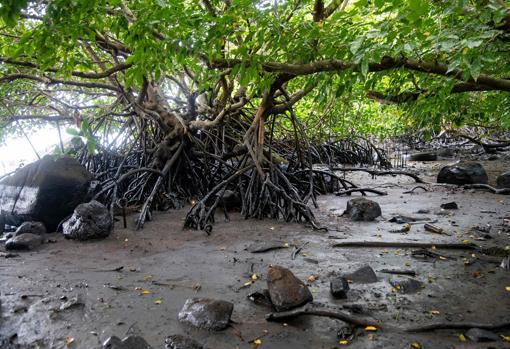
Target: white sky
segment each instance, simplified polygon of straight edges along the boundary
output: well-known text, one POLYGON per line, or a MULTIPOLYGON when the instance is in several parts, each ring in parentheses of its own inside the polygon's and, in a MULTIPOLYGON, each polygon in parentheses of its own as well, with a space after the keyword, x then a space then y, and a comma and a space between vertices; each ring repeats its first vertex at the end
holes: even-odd
MULTIPOLYGON (((0 176, 14 170, 22 163, 27 164, 37 159, 36 155, 25 137, 21 137, 17 138, 11 138, 6 140, 5 145, 0 146, 0 176)), ((53 147, 59 144, 58 132, 56 128, 52 127, 41 128, 41 129, 34 133, 29 135, 31 141, 34 146, 41 157, 45 154, 53 151, 53 147)), ((62 128, 62 136, 64 143, 71 137, 62 128)))

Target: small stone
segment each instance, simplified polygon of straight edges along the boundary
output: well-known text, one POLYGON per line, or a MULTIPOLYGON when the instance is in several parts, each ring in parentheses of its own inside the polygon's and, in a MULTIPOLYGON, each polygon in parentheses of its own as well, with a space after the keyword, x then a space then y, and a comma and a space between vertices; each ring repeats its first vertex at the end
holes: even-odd
POLYGON ((449 202, 447 203, 442 204, 439 206, 443 209, 458 209, 458 206, 456 202, 449 202))
POLYGON ((494 333, 487 330, 476 328, 471 328, 465 333, 465 337, 469 339, 474 342, 481 342, 498 341, 499 339, 498 335, 494 333))
POLYGON ((390 284, 396 289, 400 292, 406 294, 412 294, 417 292, 423 289, 423 285, 420 281, 410 278, 405 278, 403 279, 395 279, 390 281, 390 284))
POLYGON ((139 336, 131 335, 121 341, 118 337, 114 336, 109 337, 103 344, 103 349, 151 349, 151 346, 146 342, 144 338, 139 336))
POLYGON ((251 293, 246 297, 253 302, 258 305, 262 305, 272 307, 272 303, 270 297, 269 292, 267 289, 256 291, 252 293, 251 293))
POLYGON ((227 301, 204 298, 188 298, 186 301, 182 309, 178 314, 178 318, 180 322, 194 326, 194 327, 217 331, 225 329, 229 324, 231 315, 233 311, 233 304, 227 301))
POLYGON ((42 222, 30 221, 29 222, 25 222, 20 225, 16 230, 14 234, 15 236, 27 233, 29 233, 37 235, 43 235, 47 233, 46 228, 42 222))
POLYGON ((346 279, 342 277, 338 277, 333 279, 330 281, 330 289, 331 293, 335 298, 339 299, 343 299, 347 298, 347 293, 349 290, 349 285, 346 279))
POLYGON ((373 283, 378 281, 377 276, 374 271, 370 266, 366 265, 362 267, 351 273, 350 273, 343 276, 348 280, 352 280, 352 282, 359 283, 373 283))
POLYGON ((437 183, 444 183, 460 185, 471 184, 488 184, 488 177, 486 171, 480 163, 469 161, 462 161, 458 163, 453 165, 443 167, 438 174, 437 179, 437 183))
POLYGON ((37 247, 43 243, 43 238, 39 235, 29 233, 25 233, 20 235, 15 236, 6 241, 5 246, 6 250, 31 250, 37 247))
POLYGON ((510 188, 510 170, 504 173, 503 173, 497 177, 497 186, 500 188, 510 188))
POLYGON ((81 204, 76 207, 72 216, 67 221, 63 223, 63 233, 66 238, 81 240, 87 240, 107 237, 111 232, 113 228, 113 221, 107 208, 102 204, 97 201, 93 200, 88 203, 81 204))
POLYGON ((347 207, 344 213, 350 217, 354 221, 372 221, 376 218, 382 214, 381 209, 378 203, 374 201, 363 198, 356 198, 348 201, 347 203, 347 207))
POLYGON ((271 301, 277 311, 285 311, 302 305, 312 301, 313 297, 307 286, 292 273, 289 269, 279 266, 270 266, 268 270, 267 279, 268 288, 271 301))
POLYGON ((191 338, 187 336, 181 335, 171 335, 173 336, 168 336, 165 340, 165 348, 168 349, 203 349, 203 346, 199 343, 191 338))
POLYGON ((437 159, 437 153, 434 151, 430 151, 432 152, 420 152, 418 153, 410 154, 408 159, 411 161, 436 161, 437 159))

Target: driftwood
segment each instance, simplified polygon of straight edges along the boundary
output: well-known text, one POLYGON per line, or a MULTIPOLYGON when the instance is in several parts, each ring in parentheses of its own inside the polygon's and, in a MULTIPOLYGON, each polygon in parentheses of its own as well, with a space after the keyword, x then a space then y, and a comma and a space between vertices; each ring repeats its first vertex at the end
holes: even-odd
POLYGON ((499 189, 494 187, 487 184, 470 184, 464 186, 464 189, 484 189, 489 191, 495 194, 508 195, 510 195, 510 188, 503 188, 499 189))
POLYGON ((373 193, 382 196, 384 196, 388 194, 385 192, 370 188, 350 188, 352 189, 342 190, 337 192, 334 194, 338 196, 345 195, 349 195, 354 192, 359 192, 364 196, 366 195, 366 191, 367 192, 373 193))
POLYGON ((374 326, 379 327, 379 324, 374 320, 372 320, 355 317, 351 315, 337 310, 311 304, 310 304, 294 309, 288 311, 278 312, 273 312, 266 315, 266 321, 282 321, 287 319, 304 315, 310 315, 326 317, 337 319, 353 325, 362 326, 374 326))
POLYGON ((378 170, 373 169, 361 168, 333 167, 335 168, 330 168, 330 171, 336 171, 353 172, 355 171, 366 172, 374 176, 395 175, 401 175, 408 176, 414 179, 416 183, 425 183, 418 175, 405 171, 378 170))
POLYGON ((478 250, 481 248, 474 244, 470 243, 466 244, 462 243, 431 243, 409 242, 395 242, 373 241, 353 241, 349 242, 342 242, 332 245, 332 247, 342 248, 345 247, 364 247, 387 248, 430 248, 434 246, 439 249, 471 250, 478 250))
POLYGON ((506 328, 510 328, 510 321, 504 321, 506 322, 492 323, 461 322, 434 323, 426 325, 407 328, 405 331, 408 332, 427 332, 436 330, 451 329, 463 329, 478 328, 488 330, 496 330, 506 328))

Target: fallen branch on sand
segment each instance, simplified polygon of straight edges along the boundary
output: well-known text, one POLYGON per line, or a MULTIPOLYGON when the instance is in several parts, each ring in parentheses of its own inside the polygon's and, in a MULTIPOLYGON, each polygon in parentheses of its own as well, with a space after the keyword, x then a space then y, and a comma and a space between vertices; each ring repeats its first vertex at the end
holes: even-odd
POLYGON ((350 188, 352 189, 342 190, 337 192, 334 194, 338 196, 345 195, 349 195, 354 192, 359 192, 364 196, 366 195, 366 191, 367 192, 373 193, 382 196, 384 196, 388 194, 385 192, 370 188, 350 188))
POLYGON ((425 332, 437 330, 450 329, 465 329, 476 328, 488 330, 494 330, 506 328, 510 328, 510 321, 495 323, 492 324, 488 323, 464 322, 457 322, 437 323, 407 328, 405 331, 408 332, 425 332))
POLYGON ((279 321, 294 317, 305 315, 310 315, 326 317, 337 319, 345 322, 351 324, 359 326, 374 326, 379 327, 379 324, 375 320, 371 320, 355 317, 348 314, 340 311, 319 306, 311 304, 306 305, 301 307, 287 311, 279 312, 273 312, 266 315, 266 321, 279 321))
POLYGON ((387 248, 431 248, 434 246, 439 249, 445 249, 468 250, 478 250, 481 248, 475 244, 469 243, 430 243, 408 242, 395 242, 373 241, 352 241, 348 242, 339 242, 331 246, 340 248, 347 247, 364 247, 387 248))
POLYGON ((357 171, 366 172, 374 176, 395 175, 401 175, 408 176, 414 179, 416 183, 425 183, 418 175, 405 171, 384 171, 371 169, 361 168, 351 168, 333 167, 335 168, 330 168, 330 171, 337 171, 352 172, 357 171))
POLYGON ((423 186, 418 185, 418 186, 413 187, 411 190, 405 191, 404 190, 403 194, 409 194, 413 193, 416 189, 421 189, 425 191, 426 192, 428 192, 428 189, 423 186))
POLYGON ((503 188, 499 189, 494 187, 487 184, 470 184, 464 186, 464 189, 484 189, 489 191, 495 194, 508 195, 510 195, 510 188, 503 188))

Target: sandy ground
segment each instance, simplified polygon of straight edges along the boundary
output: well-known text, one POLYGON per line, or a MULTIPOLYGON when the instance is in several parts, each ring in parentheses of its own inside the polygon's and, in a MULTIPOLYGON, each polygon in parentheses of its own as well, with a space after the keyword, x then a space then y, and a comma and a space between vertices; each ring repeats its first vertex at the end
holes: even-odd
MULTIPOLYGON (((362 314, 352 314, 379 320, 382 328, 372 334, 358 328, 357 337, 347 346, 354 348, 409 348, 414 340, 424 348, 508 348, 510 343, 474 344, 459 341, 460 330, 442 330, 421 334, 406 333, 397 329, 436 322, 456 322, 467 321, 492 323, 510 320, 510 292, 504 289, 510 285, 510 273, 489 262, 478 262, 466 267, 463 258, 472 255, 470 251, 436 250, 449 258, 426 262, 410 256, 411 249, 354 248, 332 248, 333 243, 348 241, 474 242, 484 246, 510 246, 510 227, 503 220, 510 217, 510 197, 443 186, 426 185, 428 192, 402 193, 416 186, 412 179, 405 177, 380 177, 374 180, 367 175, 359 173, 347 177, 355 183, 369 185, 387 191, 389 195, 372 198, 382 206, 383 216, 375 222, 351 222, 341 215, 349 197, 324 196, 319 198, 319 208, 315 211, 320 222, 331 229, 327 232, 317 231, 300 224, 290 224, 269 220, 245 220, 233 213, 231 223, 225 223, 219 214, 211 236, 199 231, 181 230, 186 209, 156 214, 143 231, 133 231, 132 224, 125 230, 119 221, 114 232, 107 240, 88 242, 68 241, 55 234, 48 235, 54 243, 45 244, 36 251, 20 253, 19 257, 0 260, 0 299, 1 303, 0 348, 100 348, 102 342, 111 335, 141 334, 154 348, 163 348, 165 337, 172 334, 187 334, 213 349, 254 347, 253 340, 261 339, 260 348, 341 348, 336 333, 345 323, 328 318, 300 317, 284 324, 267 322, 263 316, 270 310, 247 300, 248 293, 267 287, 265 277, 268 265, 275 264, 289 268, 303 281, 313 274, 318 280, 308 284, 316 301, 349 311, 353 305, 361 306, 362 314), (186 299, 194 296, 224 299, 234 303, 233 324, 227 330, 216 333, 193 329, 177 322, 177 315, 186 299), (348 300, 335 300, 329 294, 329 281, 332 275, 349 271, 366 264, 371 266, 377 273, 379 281, 371 284, 351 284, 348 300), (406 278, 379 272, 383 268, 412 269, 425 287, 416 294, 405 295, 392 288, 389 280, 406 278), (386 220, 397 214, 434 219, 449 235, 437 235, 425 231, 422 224, 414 225, 407 234, 389 232, 402 227, 386 220), (289 248, 258 254, 250 253, 244 249, 254 241, 281 240, 289 243, 289 248), (491 224, 490 239, 482 241, 476 239, 484 233, 473 233, 469 228, 491 224), (440 203, 456 200, 460 209, 448 212, 440 211, 440 203), (290 259, 294 244, 300 246, 308 243, 295 260, 290 259), (260 277, 250 286, 242 288, 254 272, 260 277), (430 209, 430 214, 416 214, 419 209, 430 209), (122 271, 110 271, 122 266, 122 271)), ((431 180, 445 161, 428 164, 414 164, 424 178, 431 180)), ((484 162, 493 183, 496 175, 510 168, 510 161, 484 162)), ((495 332, 509 336, 510 330, 495 332)))

